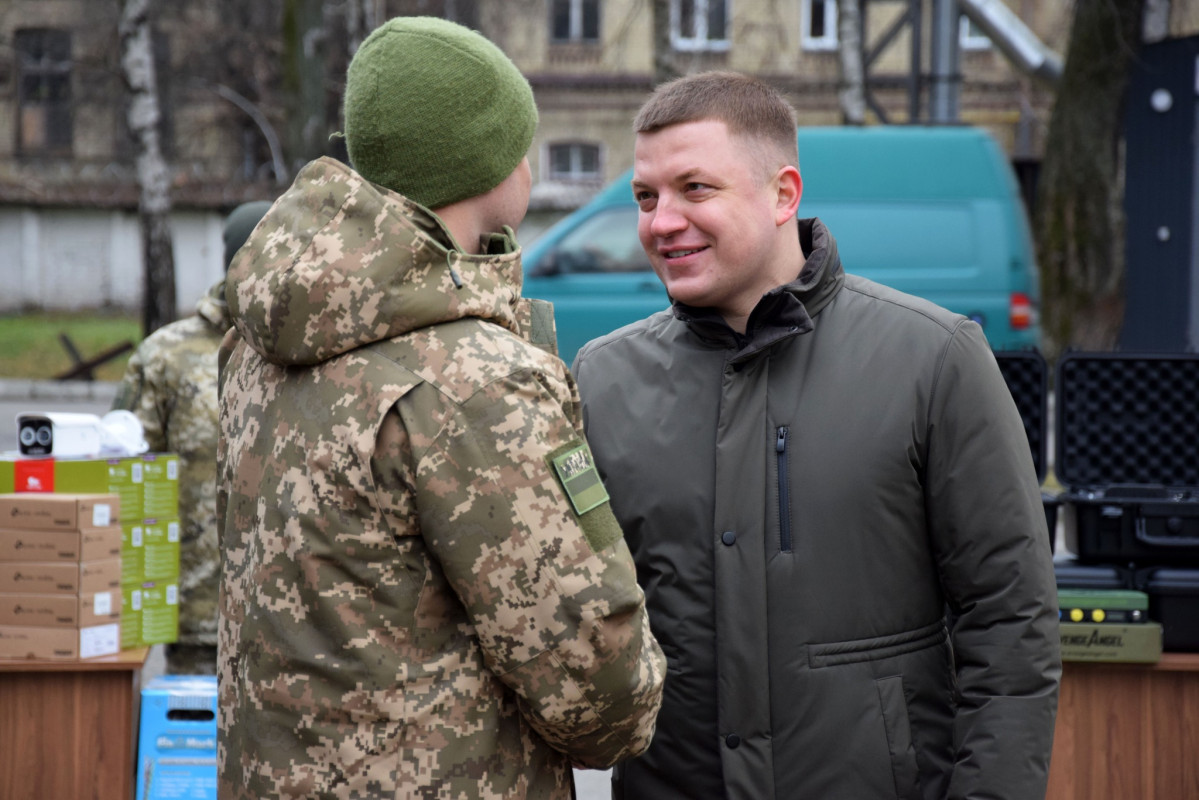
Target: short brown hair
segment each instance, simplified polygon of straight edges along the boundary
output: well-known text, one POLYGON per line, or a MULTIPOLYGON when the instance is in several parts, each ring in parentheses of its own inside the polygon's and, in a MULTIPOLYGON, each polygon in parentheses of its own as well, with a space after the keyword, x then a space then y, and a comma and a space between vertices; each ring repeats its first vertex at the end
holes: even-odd
POLYGON ((730 133, 763 142, 782 162, 770 167, 771 171, 786 164, 798 167, 795 110, 778 91, 756 78, 730 71, 710 71, 678 78, 658 86, 643 105, 633 121, 635 133, 651 133, 673 125, 704 120, 719 120, 726 124, 730 133))

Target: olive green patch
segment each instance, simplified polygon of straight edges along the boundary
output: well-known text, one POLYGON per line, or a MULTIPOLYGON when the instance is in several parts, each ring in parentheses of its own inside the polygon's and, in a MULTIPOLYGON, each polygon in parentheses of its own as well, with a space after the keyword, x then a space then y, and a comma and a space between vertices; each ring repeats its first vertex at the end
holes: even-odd
POLYGON ((579 523, 588 542, 594 551, 598 552, 617 542, 623 534, 608 505, 609 496, 601 480, 592 455, 586 444, 575 440, 556 450, 547 457, 553 471, 579 518, 579 523))

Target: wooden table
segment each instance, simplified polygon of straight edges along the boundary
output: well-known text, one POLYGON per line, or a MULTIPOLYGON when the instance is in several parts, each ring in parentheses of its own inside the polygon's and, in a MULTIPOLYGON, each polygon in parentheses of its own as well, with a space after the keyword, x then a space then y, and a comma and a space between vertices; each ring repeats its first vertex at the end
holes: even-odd
POLYGON ((0 799, 5 800, 49 800, 56 797, 78 800, 133 800, 134 775, 141 672, 150 648, 135 648, 110 656, 77 661, 0 660, 0 799))
POLYGON ((1047 796, 1048 800, 1191 800, 1199 797, 1199 654, 1166 653, 1157 665, 1065 662, 1047 796))

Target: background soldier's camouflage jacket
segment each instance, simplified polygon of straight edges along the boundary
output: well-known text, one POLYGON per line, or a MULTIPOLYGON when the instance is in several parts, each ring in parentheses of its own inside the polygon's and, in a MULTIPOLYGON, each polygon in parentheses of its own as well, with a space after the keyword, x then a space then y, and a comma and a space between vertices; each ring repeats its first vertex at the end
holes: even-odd
POLYGON ((219 553, 216 518, 217 398, 217 358, 222 338, 231 325, 225 300, 223 280, 198 301, 195 315, 160 328, 143 341, 129 361, 112 408, 130 410, 141 420, 151 452, 173 452, 180 456, 179 494, 181 575, 180 582, 179 642, 183 644, 216 646, 219 553))
POLYGON ((510 232, 491 239, 488 256, 467 256, 430 213, 327 158, 310 163, 268 214, 230 269, 227 295, 235 324, 222 350, 220 484, 223 568, 220 633, 219 761, 221 798, 570 798, 573 765, 603 767, 647 748, 664 681, 664 659, 650 632, 634 567, 582 438, 577 389, 563 362, 528 342, 532 318, 520 292, 520 259, 510 232))

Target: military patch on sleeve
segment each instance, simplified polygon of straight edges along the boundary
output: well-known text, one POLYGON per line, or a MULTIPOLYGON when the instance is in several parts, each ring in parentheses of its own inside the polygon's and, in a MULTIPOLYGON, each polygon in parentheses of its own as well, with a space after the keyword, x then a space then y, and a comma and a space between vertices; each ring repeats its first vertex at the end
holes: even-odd
POLYGON ((609 496, 601 480, 592 455, 586 444, 577 439, 550 454, 547 458, 552 470, 570 501, 578 517, 579 526, 592 549, 596 554, 621 540, 623 534, 608 504, 609 496))
POLYGON ((592 455, 587 445, 576 440, 551 454, 549 458, 557 477, 576 512, 580 516, 608 501, 609 497, 601 480, 592 455))

